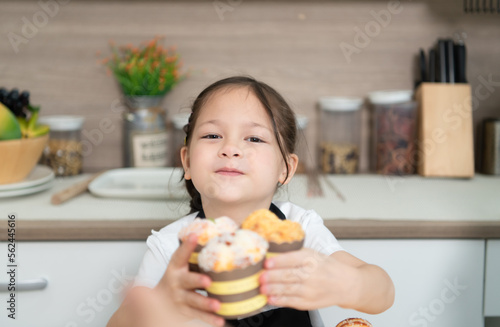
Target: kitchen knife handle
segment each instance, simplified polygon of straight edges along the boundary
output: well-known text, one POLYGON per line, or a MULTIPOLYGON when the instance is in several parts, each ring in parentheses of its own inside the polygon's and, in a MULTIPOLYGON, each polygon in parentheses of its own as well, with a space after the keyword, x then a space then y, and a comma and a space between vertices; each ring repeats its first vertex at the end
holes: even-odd
POLYGON ((428 77, 428 81, 432 83, 436 82, 436 54, 434 49, 430 49, 429 52, 429 62, 428 77))
POLYGON ((446 41, 442 39, 441 38, 438 42, 437 54, 438 58, 437 62, 438 70, 438 76, 439 82, 443 83, 447 83, 447 75, 448 77, 447 71, 447 67, 446 62, 447 64, 446 47, 446 41))
POLYGON ((454 84, 455 82, 455 75, 454 54, 454 43, 452 39, 448 39, 446 42, 447 50, 447 71, 448 75, 447 80, 449 83, 454 84))
POLYGON ((425 53, 423 49, 420 49, 419 54, 419 61, 420 79, 421 83, 427 82, 428 80, 427 66, 426 62, 425 53))
POLYGON ((466 48, 464 44, 457 44, 454 46, 455 64, 455 70, 456 76, 455 81, 458 83, 467 83, 466 74, 466 48))

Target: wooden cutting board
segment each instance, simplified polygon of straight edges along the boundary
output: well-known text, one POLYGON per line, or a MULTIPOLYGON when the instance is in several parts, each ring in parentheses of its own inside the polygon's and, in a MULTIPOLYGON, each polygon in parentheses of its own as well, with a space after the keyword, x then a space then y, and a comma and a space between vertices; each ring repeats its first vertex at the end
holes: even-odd
POLYGON ((419 147, 418 158, 418 173, 423 176, 469 178, 474 176, 473 124, 472 119, 472 106, 471 89, 469 84, 422 83, 416 93, 416 99, 419 104, 418 113, 418 143, 419 147))

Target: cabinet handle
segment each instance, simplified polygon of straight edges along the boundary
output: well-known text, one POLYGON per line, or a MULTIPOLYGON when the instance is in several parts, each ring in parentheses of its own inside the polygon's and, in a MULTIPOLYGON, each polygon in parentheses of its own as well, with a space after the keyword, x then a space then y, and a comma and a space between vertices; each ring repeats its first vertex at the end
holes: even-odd
MULTIPOLYGON (((49 281, 45 278, 36 278, 38 279, 33 279, 21 281, 15 284, 15 292, 22 291, 28 291, 41 290, 47 287, 49 281)), ((14 290, 9 290, 9 282, 0 282, 0 292, 9 292, 14 291, 14 290)), ((12 284, 11 287, 13 286, 12 284)))

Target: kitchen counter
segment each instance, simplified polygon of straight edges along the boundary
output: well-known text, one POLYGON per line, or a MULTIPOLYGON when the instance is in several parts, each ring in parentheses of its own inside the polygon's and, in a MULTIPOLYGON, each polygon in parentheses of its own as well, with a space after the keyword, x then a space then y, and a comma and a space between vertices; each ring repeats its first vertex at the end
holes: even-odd
MULTIPOLYGON (((324 197, 307 197, 307 178, 298 174, 291 184, 277 192, 276 200, 289 200, 303 207, 316 210, 325 220, 325 224, 338 239, 386 238, 500 238, 500 176, 477 175, 472 179, 451 179, 425 178, 418 176, 398 177, 374 175, 358 175, 354 176, 336 175, 324 177, 320 180, 324 193, 324 197)), ((139 200, 102 198, 86 193, 57 206, 50 204, 51 195, 87 178, 89 174, 68 178, 56 178, 51 189, 36 194, 0 199, 0 220, 6 221, 8 213, 16 213, 16 239, 28 241, 43 240, 138 240, 145 239, 153 229, 158 230, 188 212, 187 201, 139 200)), ((4 221, 0 227, 0 240, 7 240, 7 225, 4 221)))

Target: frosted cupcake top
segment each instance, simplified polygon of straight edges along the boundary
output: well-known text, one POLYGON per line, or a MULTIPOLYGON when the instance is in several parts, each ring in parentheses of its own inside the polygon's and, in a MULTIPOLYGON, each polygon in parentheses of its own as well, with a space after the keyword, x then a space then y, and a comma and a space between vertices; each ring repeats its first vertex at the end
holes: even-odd
POLYGON ((264 259, 266 253, 269 245, 263 238, 256 233, 248 230, 239 230, 229 233, 225 233, 211 239, 201 251, 198 258, 198 263, 201 269, 208 271, 219 272, 245 268, 264 259))
POLYGON ((211 239, 215 237, 224 233, 228 233, 236 231, 238 229, 238 225, 229 217, 224 216, 214 219, 207 219, 195 218, 193 222, 181 229, 178 235, 179 239, 184 242, 187 241, 189 234, 194 233, 198 238, 198 244, 204 245, 211 239))
POLYGON ((281 244, 281 243, 299 241, 304 240, 305 234, 300 223, 287 220, 280 220, 272 211, 265 209, 261 209, 250 214, 242 223, 242 228, 254 231, 260 235, 269 242, 281 244))

